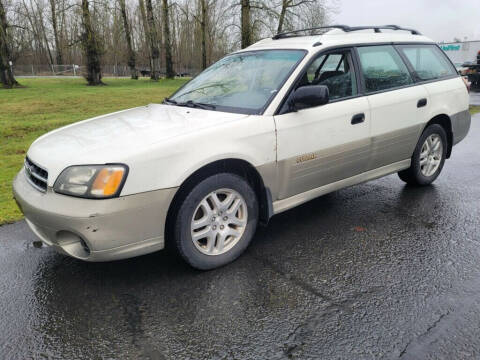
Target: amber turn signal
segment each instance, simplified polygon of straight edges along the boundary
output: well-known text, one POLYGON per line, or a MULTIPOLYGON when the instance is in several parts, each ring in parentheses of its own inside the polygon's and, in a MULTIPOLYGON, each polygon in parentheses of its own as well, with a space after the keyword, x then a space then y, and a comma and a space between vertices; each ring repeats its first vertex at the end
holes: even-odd
POLYGON ((118 190, 122 182, 125 171, 124 167, 118 167, 114 168, 103 168, 97 175, 92 185, 91 191, 92 195, 98 196, 102 196, 106 197, 114 195, 118 190))

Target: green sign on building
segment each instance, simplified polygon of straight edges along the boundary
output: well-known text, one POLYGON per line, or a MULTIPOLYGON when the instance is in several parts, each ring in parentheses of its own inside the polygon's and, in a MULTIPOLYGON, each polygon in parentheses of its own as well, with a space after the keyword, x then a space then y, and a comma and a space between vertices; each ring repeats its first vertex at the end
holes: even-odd
POLYGON ((442 50, 447 51, 459 51, 461 46, 459 45, 455 45, 449 44, 451 45, 441 45, 442 50))

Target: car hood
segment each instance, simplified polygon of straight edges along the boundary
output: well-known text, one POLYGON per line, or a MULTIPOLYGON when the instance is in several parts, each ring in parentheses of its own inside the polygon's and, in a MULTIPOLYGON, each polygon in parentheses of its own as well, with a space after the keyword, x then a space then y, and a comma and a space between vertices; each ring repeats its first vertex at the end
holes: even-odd
POLYGON ((46 169, 49 173, 48 185, 52 186, 54 181, 63 169, 71 165, 90 164, 120 163, 154 144, 163 142, 211 127, 231 121, 236 121, 247 116, 245 115, 167 105, 152 104, 145 106, 131 109, 101 116, 73 124, 50 132, 37 139, 31 146, 27 155, 34 163, 46 169))

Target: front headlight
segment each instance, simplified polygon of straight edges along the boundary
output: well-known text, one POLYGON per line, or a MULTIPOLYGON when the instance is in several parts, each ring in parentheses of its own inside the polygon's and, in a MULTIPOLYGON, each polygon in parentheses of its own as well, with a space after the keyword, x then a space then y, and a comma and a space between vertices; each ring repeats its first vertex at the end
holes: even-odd
POLYGON ((54 185, 54 191, 61 194, 79 197, 101 199, 115 197, 119 195, 127 176, 128 168, 126 165, 117 164, 113 165, 96 165, 74 166, 69 167, 64 170, 57 179, 54 185))

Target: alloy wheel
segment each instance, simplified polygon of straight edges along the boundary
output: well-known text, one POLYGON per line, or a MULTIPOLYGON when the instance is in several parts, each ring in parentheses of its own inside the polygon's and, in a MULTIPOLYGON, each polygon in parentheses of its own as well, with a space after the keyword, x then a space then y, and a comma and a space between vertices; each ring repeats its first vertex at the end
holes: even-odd
POLYGON ((245 230, 248 220, 248 212, 246 203, 244 199, 237 191, 225 188, 214 191, 210 193, 201 200, 194 212, 191 222, 191 235, 193 243, 199 251, 206 255, 219 255, 227 252, 236 245, 241 238, 245 230))
POLYGON ((421 150, 420 157, 420 167, 421 171, 424 176, 429 177, 433 175, 438 169, 441 163, 443 154, 443 145, 441 137, 437 134, 431 134, 426 138, 421 150))

